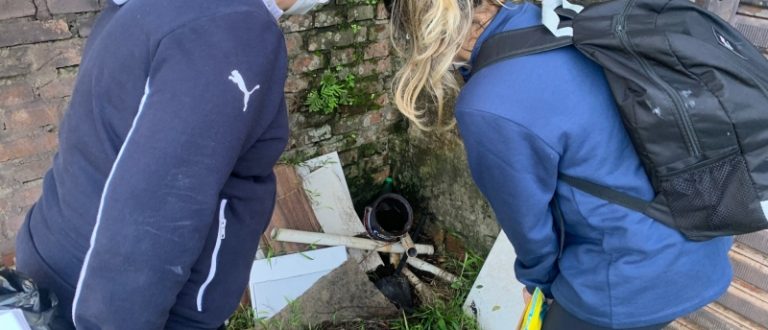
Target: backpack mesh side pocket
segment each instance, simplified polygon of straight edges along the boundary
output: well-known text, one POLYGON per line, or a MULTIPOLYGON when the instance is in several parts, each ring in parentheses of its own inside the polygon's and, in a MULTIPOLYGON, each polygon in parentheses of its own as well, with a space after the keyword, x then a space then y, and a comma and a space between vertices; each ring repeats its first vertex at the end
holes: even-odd
POLYGON ((760 207, 758 197, 748 172, 745 160, 741 154, 735 153, 720 159, 697 165, 691 169, 661 178, 661 192, 665 197, 678 229, 691 239, 701 240, 719 236, 745 233, 765 228, 766 220, 760 207))

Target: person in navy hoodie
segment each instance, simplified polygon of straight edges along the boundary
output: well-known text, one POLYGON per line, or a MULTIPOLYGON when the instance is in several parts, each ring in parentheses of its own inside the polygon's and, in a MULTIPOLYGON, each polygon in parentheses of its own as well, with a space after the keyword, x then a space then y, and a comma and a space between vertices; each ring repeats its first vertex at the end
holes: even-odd
POLYGON ((732 243, 731 236, 701 242, 687 241, 681 233, 641 214, 607 202, 575 189, 558 180, 558 172, 608 186, 650 201, 654 193, 625 130, 601 68, 571 47, 500 61, 479 71, 469 79, 468 70, 461 70, 467 83, 461 88, 449 69, 457 64, 471 66, 480 46, 491 36, 506 31, 541 24, 541 10, 531 3, 493 0, 395 0, 392 15, 392 26, 404 64, 396 77, 394 95, 399 110, 420 128, 433 128, 451 124, 453 118, 447 113, 446 99, 458 92, 454 115, 464 145, 473 179, 492 207, 497 219, 516 250, 515 275, 527 288, 526 297, 536 286, 554 300, 544 322, 544 329, 660 329, 676 318, 695 311, 724 294, 731 280, 732 271, 727 255, 732 243), (561 257, 558 231, 549 206, 553 198, 557 200, 564 216, 565 243, 561 257), (431 95, 435 103, 428 107, 420 105, 422 92, 431 95))
POLYGON ((17 239, 17 268, 57 294, 61 305, 54 327, 86 329, 212 329, 219 328, 237 307, 246 285, 260 236, 269 222, 275 199, 275 178, 272 170, 288 139, 287 114, 283 90, 287 72, 285 41, 276 19, 282 14, 304 14, 328 0, 109 0, 96 22, 86 46, 71 101, 60 128, 59 150, 44 180, 42 197, 30 211, 17 239))

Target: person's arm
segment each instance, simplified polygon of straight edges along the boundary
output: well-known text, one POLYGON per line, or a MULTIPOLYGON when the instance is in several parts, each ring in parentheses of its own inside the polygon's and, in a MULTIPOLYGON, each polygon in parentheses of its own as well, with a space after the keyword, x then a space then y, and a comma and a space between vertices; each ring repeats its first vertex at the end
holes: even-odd
POLYGON ((528 129, 506 119, 483 111, 463 109, 457 112, 457 118, 473 178, 477 185, 492 207, 499 223, 513 245, 517 255, 515 270, 517 278, 532 292, 533 288, 540 287, 547 297, 551 297, 550 287, 558 272, 556 261, 559 250, 558 235, 555 229, 549 204, 554 194, 557 182, 559 155, 554 149, 528 129))
POLYGON ((215 227, 221 191, 239 157, 267 127, 282 107, 284 81, 287 69, 283 36, 271 17, 251 12, 236 12, 205 18, 188 24, 170 33, 161 40, 148 71, 148 78, 139 111, 114 163, 104 188, 94 230, 78 283, 72 311, 77 329, 158 329, 163 327, 179 292, 190 276, 190 269, 200 256, 208 233, 215 227))

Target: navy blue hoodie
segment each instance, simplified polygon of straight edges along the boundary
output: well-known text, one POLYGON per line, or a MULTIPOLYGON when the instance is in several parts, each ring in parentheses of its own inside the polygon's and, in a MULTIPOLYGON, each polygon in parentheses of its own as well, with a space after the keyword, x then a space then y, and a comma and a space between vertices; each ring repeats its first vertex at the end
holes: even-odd
MULTIPOLYGON (((687 241, 679 232, 641 214, 610 203, 573 188, 558 180, 558 174, 562 173, 596 182, 648 200, 652 199, 654 193, 622 123, 601 68, 583 56, 573 47, 538 54, 502 61, 477 72, 463 88, 457 101, 456 115, 474 180, 491 205, 500 224, 515 248, 517 256, 515 267, 517 279, 529 287, 540 287, 569 312, 590 323, 609 328, 632 328, 667 322, 698 309, 723 294, 729 285, 732 273, 727 255, 733 238, 723 237, 704 242, 687 241), (557 198, 565 219, 565 246, 562 257, 558 259, 559 239, 549 206, 551 198, 557 198)), ((501 32, 541 24, 541 11, 530 3, 516 4, 507 2, 477 41, 473 55, 488 37, 501 32)))
POLYGON ((173 326, 183 328, 217 328, 233 312, 243 292, 260 235, 267 226, 274 205, 275 181, 272 169, 288 140, 287 116, 283 92, 287 69, 283 33, 261 0, 132 0, 120 6, 110 3, 101 13, 86 46, 71 102, 61 125, 60 148, 44 181, 43 195, 28 217, 28 232, 40 257, 64 285, 54 290, 64 297, 63 305, 72 304, 72 314, 78 329, 154 329, 173 326))

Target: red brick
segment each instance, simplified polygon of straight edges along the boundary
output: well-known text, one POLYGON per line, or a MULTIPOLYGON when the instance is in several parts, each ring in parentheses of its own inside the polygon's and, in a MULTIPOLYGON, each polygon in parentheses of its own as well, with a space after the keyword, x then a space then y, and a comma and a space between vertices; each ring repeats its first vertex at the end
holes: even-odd
POLYGON ((0 0, 0 20, 35 15, 35 6, 31 0, 0 0))
POLYGON ((27 186, 23 186, 15 190, 7 197, 2 197, 3 201, 0 204, 0 209, 6 211, 4 217, 0 217, 0 219, 5 218, 5 236, 11 238, 15 238, 16 234, 23 223, 26 214, 29 208, 38 200, 42 190, 42 185, 39 183, 33 183, 27 186))
POLYGON ((59 20, 38 21, 7 23, 0 24, 0 47, 4 47, 25 44, 69 38, 71 35, 67 22, 59 19, 59 20))
POLYGON ((41 179, 45 173, 50 168, 54 152, 50 152, 42 155, 36 155, 28 159, 0 163, 0 187, 4 186, 9 187, 17 186, 41 179))
POLYGON ((331 26, 340 24, 344 22, 344 18, 341 12, 335 11, 321 11, 314 13, 314 27, 319 28, 331 26))
POLYGON ((331 55, 331 66, 335 66, 339 65, 348 64, 355 60, 355 48, 346 48, 341 50, 332 50, 331 55))
POLYGON ((392 64, 390 59, 388 58, 383 58, 378 61, 376 70, 380 73, 385 73, 392 72, 392 64))
POLYGON ((0 51, 0 78, 11 77, 38 71, 44 68, 59 68, 73 66, 79 64, 83 47, 83 39, 70 39, 59 41, 27 45, 22 45, 8 48, 0 51))
POLYGON ((58 141, 55 133, 51 132, 51 133, 36 135, 20 138, 10 141, 4 142, 0 144, 0 162, 4 162, 10 160, 23 158, 44 152, 52 151, 56 149, 58 141))
POLYGON ((70 40, 58 41, 51 43, 40 44, 25 46, 27 50, 25 55, 27 61, 33 64, 31 69, 34 71, 39 70, 44 67, 59 68, 77 65, 80 63, 83 47, 83 40, 79 39, 72 39, 70 40))
POLYGON ((358 76, 363 77, 369 76, 375 74, 377 70, 377 65, 373 62, 365 62, 360 64, 356 67, 354 69, 356 72, 358 76))
POLYGON ((27 186, 22 186, 5 195, 7 196, 0 197, 0 210, 4 210, 21 209, 29 206, 36 202, 40 195, 42 186, 39 184, 31 184, 27 186))
POLYGON ((380 123, 382 118, 382 114, 379 112, 374 112, 367 114, 364 118, 363 123, 364 127, 369 127, 373 125, 376 125, 380 123))
POLYGON ((385 57, 389 55, 390 48, 390 44, 388 40, 383 40, 368 46, 365 51, 364 58, 367 59, 378 58, 385 57))
POLYGON ((36 9, 36 14, 35 16, 37 20, 46 20, 51 18, 52 16, 49 10, 47 5, 46 0, 31 0, 35 3, 36 9))
POLYGON ((5 227, 6 231, 5 235, 11 239, 15 240, 16 234, 21 227, 25 219, 26 213, 29 208, 33 204, 31 204, 24 207, 25 208, 20 208, 16 211, 11 214, 8 219, 5 220, 5 227))
POLYGON ((374 19, 376 15, 375 8, 371 6, 367 5, 363 5, 348 9, 348 19, 354 21, 358 21, 369 20, 374 19))
POLYGON ((389 41, 389 37, 388 24, 384 23, 380 23, 382 24, 377 24, 368 28, 368 40, 373 41, 385 41, 383 40, 389 41))
POLYGON ((26 59, 27 47, 21 46, 23 47, 14 47, 2 50, 0 50, 0 78, 12 77, 15 76, 29 73, 31 70, 31 63, 26 59))
POLYGON ((82 12, 95 11, 99 9, 99 5, 97 0, 47 0, 48 8, 51 14, 56 14, 71 13, 82 12))
POLYGON ((284 92, 289 93, 294 93, 302 91, 308 88, 308 82, 306 78, 301 77, 297 75, 289 75, 286 81, 284 92))
POLYGON ((312 15, 292 15, 290 16, 284 16, 283 15, 284 19, 282 19, 280 24, 282 28, 286 33, 290 32, 303 31, 310 29, 313 25, 312 15))
POLYGON ((23 103, 32 100, 34 96, 32 88, 28 83, 24 82, 16 83, 10 85, 0 86, 0 106, 6 107, 23 103))
POLYGON ((291 72, 296 73, 301 73, 315 70, 321 68, 323 64, 323 57, 318 55, 310 54, 302 54, 293 59, 291 63, 291 72))
POLYGON ((292 57, 301 53, 305 50, 302 49, 303 44, 303 40, 302 36, 298 33, 290 33, 285 35, 286 45, 289 57, 292 57))
MULTIPOLYGON (((22 133, 27 134, 32 130, 51 125, 55 125, 59 122, 61 114, 60 110, 61 102, 51 101, 42 101, 28 103, 13 107, 6 110, 0 114, 0 122, 6 134, 22 133)), ((0 138, 0 143, 3 141, 0 138)))
POLYGON ((76 76, 72 74, 60 76, 56 80, 40 88, 39 91, 40 97, 47 99, 62 98, 71 95, 75 80, 76 76))

